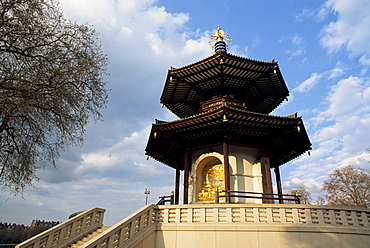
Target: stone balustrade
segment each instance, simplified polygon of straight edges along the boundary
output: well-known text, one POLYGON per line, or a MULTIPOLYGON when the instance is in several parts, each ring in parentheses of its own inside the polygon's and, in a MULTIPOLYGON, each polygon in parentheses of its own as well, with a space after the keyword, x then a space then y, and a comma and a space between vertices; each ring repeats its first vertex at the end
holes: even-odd
POLYGON ((204 204, 200 205, 183 205, 178 206, 174 205, 160 206, 156 209, 156 223, 160 225, 163 224, 187 224, 191 223, 212 224, 234 223, 247 224, 295 224, 318 225, 351 226, 369 227, 370 219, 370 210, 366 209, 349 207, 342 207, 310 205, 286 204, 231 204, 227 205, 223 204, 204 204))
POLYGON ((49 248, 53 247, 58 248, 64 248, 97 229, 103 226, 103 220, 105 209, 99 208, 91 208, 91 209, 81 213, 74 217, 35 236, 16 246, 16 248, 49 248))
POLYGON ((160 206, 156 209, 156 239, 152 246, 135 246, 139 247, 152 247, 161 248, 168 247, 185 248, 192 247, 196 248, 211 247, 263 248, 281 248, 290 247, 309 248, 313 247, 322 248, 368 248, 370 243, 370 209, 365 209, 349 207, 320 206, 295 204, 210 204, 192 205, 160 206))
MULTIPOLYGON (((324 206, 293 204, 191 204, 187 205, 147 205, 97 236, 80 247, 85 248, 158 247, 228 247, 307 247, 367 247, 370 241, 370 209, 347 207, 324 206)), ((77 230, 82 234, 86 222, 101 224, 103 209, 91 209, 17 246, 18 248, 64 247, 70 240, 75 239, 77 230), (93 221, 95 215, 100 216, 97 220, 93 221), (64 240, 68 236, 68 241, 64 240)))
MULTIPOLYGON (((146 205, 146 206, 137 211, 115 225, 111 227, 103 233, 97 236, 92 240, 79 247, 82 248, 98 248, 111 248, 126 247, 130 246, 135 243, 139 243, 146 239, 148 235, 152 234, 156 231, 154 220, 154 209, 158 207, 155 205, 146 205)), ((151 245, 147 246, 141 246, 144 247, 153 247, 151 244, 155 241, 151 240, 145 240, 151 245)))

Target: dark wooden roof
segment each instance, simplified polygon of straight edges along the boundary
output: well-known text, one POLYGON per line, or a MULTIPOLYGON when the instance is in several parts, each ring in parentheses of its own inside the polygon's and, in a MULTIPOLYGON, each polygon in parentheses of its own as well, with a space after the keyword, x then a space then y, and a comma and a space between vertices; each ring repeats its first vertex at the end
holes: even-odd
POLYGON ((183 163, 182 156, 185 150, 192 150, 220 145, 224 141, 231 145, 247 146, 260 148, 269 152, 272 166, 279 166, 299 156, 306 151, 311 149, 311 144, 306 132, 301 118, 293 115, 288 117, 280 117, 256 113, 248 111, 235 109, 227 106, 223 106, 204 113, 181 119, 176 121, 168 122, 157 121, 157 123, 153 124, 146 150, 146 154, 161 162, 174 168, 178 167, 181 168, 183 163))
POLYGON ((180 118, 191 116, 198 113, 201 103, 207 100, 222 96, 226 96, 236 100, 245 102, 249 111, 267 114, 274 110, 289 94, 289 92, 276 62, 262 62, 248 59, 225 53, 219 53, 195 63, 179 68, 171 68, 168 73, 163 92, 160 101, 171 111, 180 118))

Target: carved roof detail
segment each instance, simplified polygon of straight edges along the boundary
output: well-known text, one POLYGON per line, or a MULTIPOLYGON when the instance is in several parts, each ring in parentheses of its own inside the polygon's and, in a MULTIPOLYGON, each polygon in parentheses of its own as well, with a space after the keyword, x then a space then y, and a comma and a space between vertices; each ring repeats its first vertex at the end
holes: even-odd
POLYGON ((209 100, 223 96, 239 101, 244 102, 249 111, 268 114, 281 104, 282 101, 286 99, 289 93, 276 61, 264 62, 248 59, 225 53, 218 53, 207 58, 192 64, 179 68, 172 68, 169 70, 162 95, 160 99, 161 103, 176 115, 181 118, 193 115, 199 113, 202 103, 209 100))

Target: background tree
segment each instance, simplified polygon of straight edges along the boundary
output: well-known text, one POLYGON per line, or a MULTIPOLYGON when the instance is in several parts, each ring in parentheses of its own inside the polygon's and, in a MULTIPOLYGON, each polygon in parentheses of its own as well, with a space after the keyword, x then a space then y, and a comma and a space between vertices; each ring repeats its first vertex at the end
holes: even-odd
POLYGON ((65 20, 56 0, 1 0, 0 5, 0 187, 14 193, 23 192, 37 177, 35 173, 38 168, 48 162, 54 165, 61 149, 75 145, 81 145, 86 125, 91 115, 95 121, 101 117, 100 109, 106 106, 107 100, 107 91, 103 79, 107 63, 107 57, 103 53, 95 31, 90 25, 79 25, 65 20))
POLYGON ((315 200, 316 205, 325 205, 326 203, 326 197, 322 195, 318 195, 316 201, 315 200))
POLYGON ((370 208, 370 171, 349 165, 344 167, 341 167, 335 170, 329 175, 327 180, 323 184, 323 190, 329 192, 325 197, 328 205, 351 206, 366 208, 370 208))
POLYGON ((308 204, 310 203, 312 199, 311 198, 311 194, 309 190, 304 187, 297 187, 299 188, 291 189, 288 192, 288 194, 292 195, 296 195, 297 192, 299 197, 300 198, 301 204, 308 204))

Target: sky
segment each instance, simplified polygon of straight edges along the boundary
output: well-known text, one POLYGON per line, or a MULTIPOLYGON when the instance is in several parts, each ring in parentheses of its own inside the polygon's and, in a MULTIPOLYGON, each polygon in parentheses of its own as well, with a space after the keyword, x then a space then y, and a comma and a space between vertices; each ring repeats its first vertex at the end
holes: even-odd
POLYGON ((312 144, 311 155, 306 154, 280 167, 284 191, 304 185, 315 197, 321 193, 321 184, 333 170, 341 166, 352 165, 370 170, 369 153, 365 151, 370 147, 370 0, 308 0, 304 1, 292 0, 114 0, 60 0, 65 17, 74 22, 92 24, 100 34, 99 38, 110 62, 106 79, 110 97, 108 107, 102 111, 103 121, 91 122, 87 127, 83 146, 70 148, 62 152, 56 168, 47 166, 36 173, 40 180, 21 195, 9 198, 7 192, 0 191, 0 221, 29 225, 33 219, 65 221, 71 213, 96 207, 106 208, 104 225, 113 225, 145 205, 144 188, 152 189, 147 203, 156 203, 159 196, 168 195, 174 188, 175 170, 152 159, 146 160, 145 149, 151 125, 157 119, 169 121, 178 119, 159 103, 169 66, 180 67, 200 60, 214 54, 208 42, 219 24, 232 40, 227 53, 261 61, 277 60, 290 93, 289 99, 274 111, 273 115, 286 116, 296 112, 302 117, 312 144))

